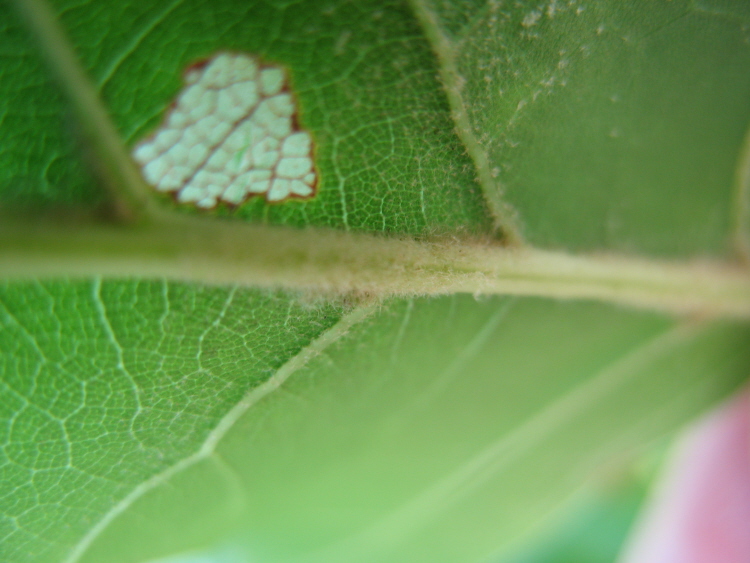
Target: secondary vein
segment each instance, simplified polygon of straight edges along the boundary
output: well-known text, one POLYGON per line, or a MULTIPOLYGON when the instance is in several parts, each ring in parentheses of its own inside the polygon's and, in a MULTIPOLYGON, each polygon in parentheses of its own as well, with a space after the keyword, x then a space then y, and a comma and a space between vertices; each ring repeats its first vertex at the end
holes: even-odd
POLYGON ((144 215, 159 215, 158 208, 139 172, 130 158, 109 115, 96 90, 77 58, 73 48, 47 3, 43 0, 15 0, 17 7, 35 38, 69 101, 81 125, 90 148, 96 156, 97 169, 109 191, 114 218, 121 222, 132 222, 144 215))
POLYGON ((503 233, 506 243, 513 246, 521 246, 523 241, 515 210, 502 199, 502 191, 499 184, 494 177, 487 154, 474 134, 463 95, 463 79, 457 66, 455 47, 442 30, 436 14, 428 7, 425 0, 410 0, 413 10, 433 48, 439 62, 439 71, 450 106, 453 119, 456 125, 456 132, 474 163, 479 181, 486 201, 495 219, 496 227, 503 233))
POLYGON ((445 507, 458 503, 547 440, 578 417, 584 416, 593 405, 601 404, 605 398, 614 396, 634 378, 642 374, 646 368, 697 338, 709 325, 702 323, 680 323, 649 340, 641 343, 624 355, 615 359, 583 382, 530 414, 527 419, 493 441, 471 458, 411 499, 363 530, 328 548, 317 554, 316 562, 329 560, 332 553, 345 553, 349 560, 359 560, 363 551, 383 553, 395 548, 410 535, 423 529, 445 512, 445 507))
POLYGON ((324 332, 301 350, 277 370, 275 374, 262 384, 252 389, 231 409, 220 419, 215 427, 206 437, 196 452, 148 479, 136 487, 108 511, 73 548, 63 563, 75 563, 81 559, 89 548, 99 536, 114 520, 148 492, 166 483, 177 474, 188 469, 201 461, 212 457, 222 439, 251 407, 280 387, 286 380, 347 333, 354 326, 363 321, 377 310, 377 303, 371 302, 357 306, 342 316, 338 323, 324 332))

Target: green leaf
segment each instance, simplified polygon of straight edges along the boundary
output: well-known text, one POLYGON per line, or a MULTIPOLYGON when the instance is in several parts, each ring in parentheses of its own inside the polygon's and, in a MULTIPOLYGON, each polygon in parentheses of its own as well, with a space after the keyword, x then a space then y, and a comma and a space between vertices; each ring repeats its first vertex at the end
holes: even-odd
POLYGON ((4 558, 11 560, 56 560, 123 497, 148 478, 187 457, 234 404, 251 388, 268 379, 291 355, 337 322, 342 310, 334 305, 295 304, 288 295, 234 289, 206 288, 154 282, 82 283, 10 284, 0 292, 3 390, 3 500, 4 558))
MULTIPOLYGON (((461 230, 475 233, 488 230, 490 223, 469 159, 455 137, 430 48, 406 6, 400 3, 362 2, 355 5, 335 3, 325 9, 313 2, 308 8, 280 3, 272 5, 225 0, 210 5, 192 0, 155 6, 132 4, 113 9, 110 3, 101 0, 87 3, 59 2, 62 20, 126 144, 130 146, 156 127, 181 87, 185 67, 221 51, 247 52, 288 67, 300 107, 300 120, 306 129, 313 130, 317 146, 316 163, 323 177, 318 197, 309 202, 270 206, 257 199, 238 209, 234 216, 298 225, 317 225, 382 232, 419 234, 461 230)), ((35 102, 26 96, 17 102, 27 107, 35 102)), ((60 183, 60 199, 67 197, 66 183, 60 183)))
POLYGON ((749 10, 719 2, 642 3, 401 1, 179 1, 159 3, 20 0, 0 9, 0 270, 5 278, 0 291, 0 560, 37 562, 132 562, 193 555, 219 561, 478 561, 501 555, 539 526, 590 479, 622 463, 740 387, 750 368, 750 275, 739 259, 750 238, 750 144, 744 141, 750 110, 749 10), (220 52, 240 52, 286 68, 298 108, 297 125, 312 134, 319 185, 315 198, 268 204, 262 197, 206 212, 175 202, 145 185, 128 155, 135 145, 159 127, 183 87, 186 70, 220 52))
POLYGON ((60 204, 80 205, 102 198, 85 168, 82 156, 76 146, 77 139, 75 128, 66 109, 63 95, 56 88, 35 45, 16 17, 11 5, 7 2, 0 5, 0 28, 2 59, 0 70, 4 78, 0 83, 0 115, 3 139, 0 154, 0 195, 3 206, 45 205, 60 204))
POLYGON ((192 492, 214 482, 209 492, 211 521, 227 528, 240 521, 233 541, 249 560, 286 561, 481 561, 526 528, 547 507, 567 497, 578 473, 591 471, 609 457, 659 435, 739 383, 747 374, 749 330, 727 325, 687 326, 653 315, 619 311, 608 306, 500 299, 479 303, 468 297, 395 302, 327 348, 326 352, 288 379, 280 391, 245 412, 215 446, 214 453, 174 476, 166 475, 91 546, 89 560, 137 561, 194 546, 205 532, 206 517, 192 492), (179 523, 171 536, 157 522, 166 517, 179 523))
POLYGON ((460 124, 469 146, 486 154, 486 188, 519 211, 525 236, 534 244, 578 250, 610 249, 661 255, 726 254, 731 250, 736 164, 750 114, 747 100, 750 93, 750 5, 720 1, 630 2, 466 2, 458 4, 447 0, 414 0, 430 35, 434 38, 455 110, 465 115, 460 124))

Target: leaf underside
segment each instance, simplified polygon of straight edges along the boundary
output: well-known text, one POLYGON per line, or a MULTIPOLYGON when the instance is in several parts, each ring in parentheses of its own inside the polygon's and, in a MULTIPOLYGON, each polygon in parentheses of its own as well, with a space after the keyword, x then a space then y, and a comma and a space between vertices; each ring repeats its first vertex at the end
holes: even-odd
MULTIPOLYGON (((686 422, 740 386, 750 367, 748 323, 675 317, 584 300, 562 302, 547 298, 450 296, 364 301, 313 293, 181 283, 140 277, 136 263, 132 278, 6 282, 0 293, 0 560, 138 562, 200 549, 219 561, 482 561, 502 552, 593 476, 686 422)), ((288 69, 304 127, 314 135, 320 182, 315 199, 270 205, 257 198, 238 208, 220 207, 211 215, 281 226, 310 226, 423 238, 438 235, 461 240, 516 235, 536 247, 680 259, 729 257, 741 226, 736 178, 750 111, 750 9, 721 2, 411 2, 265 2, 184 0, 152 4, 56 1, 51 4, 128 149, 157 127, 180 89, 184 68, 219 51, 247 52, 288 69), (515 214, 513 223, 493 214, 499 201, 515 214)), ((0 5, 0 212, 85 216, 103 205, 102 171, 40 49, 8 3, 0 5)), ((194 208, 176 206, 173 212, 198 214, 194 208)))

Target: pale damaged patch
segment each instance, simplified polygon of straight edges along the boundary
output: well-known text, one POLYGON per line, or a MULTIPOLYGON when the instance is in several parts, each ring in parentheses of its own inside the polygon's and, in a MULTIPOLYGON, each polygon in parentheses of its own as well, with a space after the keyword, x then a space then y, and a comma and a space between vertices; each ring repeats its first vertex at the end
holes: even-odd
POLYGON ((185 76, 186 86, 179 94, 171 111, 160 128, 152 136, 138 144, 133 151, 133 157, 140 166, 146 181, 158 191, 175 193, 178 203, 192 203, 201 208, 213 208, 219 201, 237 206, 252 195, 264 195, 268 202, 278 202, 291 198, 309 198, 314 196, 317 178, 313 163, 312 139, 309 133, 298 128, 296 103, 288 87, 285 71, 281 68, 260 64, 254 57, 244 54, 222 53, 202 64, 193 66, 185 76))

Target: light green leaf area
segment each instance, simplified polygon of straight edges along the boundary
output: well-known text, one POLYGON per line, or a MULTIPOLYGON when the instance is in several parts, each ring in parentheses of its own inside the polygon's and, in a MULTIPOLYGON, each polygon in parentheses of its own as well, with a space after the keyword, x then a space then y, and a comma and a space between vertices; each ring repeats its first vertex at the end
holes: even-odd
POLYGON ((739 384, 750 366, 749 329, 725 323, 689 323, 587 303, 562 303, 536 299, 495 298, 479 302, 467 296, 390 302, 356 325, 289 376, 281 386, 242 413, 205 455, 192 457, 188 464, 152 479, 143 493, 127 499, 109 525, 93 538, 81 561, 141 561, 209 546, 235 561, 481 561, 499 551, 578 487, 602 462, 676 427, 739 384))
POLYGON ((206 288, 154 282, 84 282, 78 283, 13 284, 0 287, 0 441, 2 448, 0 455, 0 561, 62 561, 72 548, 120 500, 153 475, 188 457, 246 392, 270 378, 284 362, 338 321, 343 308, 301 301, 282 293, 206 288))
POLYGON ((517 208, 525 238, 537 245, 575 250, 612 250, 659 255, 728 254, 734 225, 735 171, 750 117, 750 5, 743 2, 695 1, 588 1, 454 2, 447 0, 415 0, 445 64, 454 66, 455 76, 448 76, 457 107, 466 113, 466 129, 487 159, 488 175, 495 178, 496 197, 517 208))

